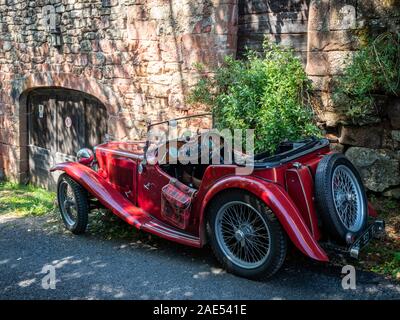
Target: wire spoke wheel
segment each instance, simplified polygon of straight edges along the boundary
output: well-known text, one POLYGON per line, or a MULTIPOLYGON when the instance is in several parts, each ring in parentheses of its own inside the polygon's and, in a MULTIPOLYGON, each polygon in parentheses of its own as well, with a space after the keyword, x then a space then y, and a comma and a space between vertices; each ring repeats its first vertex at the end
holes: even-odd
POLYGON ((60 206, 61 212, 64 217, 66 222, 70 225, 72 226, 76 223, 78 216, 78 212, 76 198, 74 192, 71 187, 66 181, 62 181, 59 187, 59 196, 60 206))
POLYGON ((339 217, 344 226, 351 232, 358 232, 361 228, 363 224, 365 211, 364 204, 362 197, 362 191, 353 172, 345 165, 340 165, 335 168, 332 177, 332 187, 334 204, 339 217))
POLYGON ((347 235, 351 233, 356 236, 362 233, 368 222, 368 203, 367 198, 361 177, 357 169, 346 156, 340 153, 331 153, 323 157, 319 163, 315 175, 315 194, 316 206, 322 221, 324 229, 331 235, 333 240, 340 244, 347 244, 347 235))
POLYGON ((227 203, 220 208, 215 219, 215 229, 217 242, 227 258, 233 263, 242 268, 247 269, 253 269, 262 265, 267 259, 269 255, 271 238, 269 229, 266 221, 262 214, 253 207, 247 203, 239 201, 233 201, 227 203))

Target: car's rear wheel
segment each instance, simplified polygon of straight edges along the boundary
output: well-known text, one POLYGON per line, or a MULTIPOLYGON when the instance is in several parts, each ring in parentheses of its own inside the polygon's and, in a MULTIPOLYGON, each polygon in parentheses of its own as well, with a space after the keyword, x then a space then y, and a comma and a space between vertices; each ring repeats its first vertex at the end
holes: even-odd
POLYGON ((262 279, 270 277, 277 272, 285 260, 287 247, 286 237, 277 219, 270 209, 261 201, 254 196, 242 191, 233 190, 217 196, 212 202, 209 208, 208 225, 208 232, 211 246, 217 258, 227 271, 243 277, 262 279))
POLYGON ((66 174, 62 174, 58 179, 57 190, 57 195, 59 207, 62 219, 67 229, 76 234, 80 234, 85 233, 88 222, 88 213, 89 209, 88 204, 86 190, 83 188, 66 174))
POLYGON ((317 169, 315 180, 316 198, 319 211, 325 227, 332 236, 340 242, 345 243, 347 234, 357 235, 364 230, 367 223, 368 214, 367 210, 367 199, 361 178, 355 167, 352 164, 343 154, 336 153, 325 156, 320 162, 317 169))

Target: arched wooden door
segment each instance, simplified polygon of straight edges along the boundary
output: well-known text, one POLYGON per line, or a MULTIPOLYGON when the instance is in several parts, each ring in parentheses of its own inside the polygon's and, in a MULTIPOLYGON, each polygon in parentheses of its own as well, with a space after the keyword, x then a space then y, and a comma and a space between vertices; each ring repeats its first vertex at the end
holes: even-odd
POLYGON ((84 93, 71 90, 57 89, 39 89, 30 93, 28 99, 28 140, 29 172, 30 180, 33 184, 45 187, 51 189, 55 189, 57 176, 49 173, 49 168, 56 163, 75 159, 76 152, 83 147, 92 147, 104 141, 107 133, 107 114, 106 109, 102 103, 93 97, 84 93))

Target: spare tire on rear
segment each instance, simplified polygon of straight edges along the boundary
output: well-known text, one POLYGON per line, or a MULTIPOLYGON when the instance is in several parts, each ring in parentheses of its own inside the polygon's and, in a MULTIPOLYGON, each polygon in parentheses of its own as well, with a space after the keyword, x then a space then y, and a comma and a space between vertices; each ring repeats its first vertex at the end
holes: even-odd
POLYGON ((351 162, 343 155, 338 153, 334 153, 326 156, 321 160, 317 168, 315 179, 315 188, 317 207, 320 215, 323 221, 324 228, 339 242, 344 243, 346 239, 346 235, 350 233, 356 236, 364 230, 367 223, 368 213, 367 199, 364 187, 360 176, 358 172, 351 162))

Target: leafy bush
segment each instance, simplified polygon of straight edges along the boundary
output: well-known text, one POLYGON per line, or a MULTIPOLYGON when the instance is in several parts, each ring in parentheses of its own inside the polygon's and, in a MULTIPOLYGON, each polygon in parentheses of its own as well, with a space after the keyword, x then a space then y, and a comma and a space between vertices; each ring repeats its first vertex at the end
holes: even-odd
POLYGON ((400 33, 384 33, 369 42, 359 51, 355 55, 351 64, 345 69, 343 77, 338 82, 334 94, 334 101, 336 105, 343 108, 351 119, 355 122, 375 110, 375 103, 374 94, 385 94, 398 96, 400 93, 400 33))
POLYGON ((313 120, 313 116, 308 97, 311 87, 300 61, 290 50, 265 42, 263 55, 248 51, 245 60, 236 60, 231 57, 226 57, 223 65, 217 69, 212 77, 204 74, 192 91, 189 97, 188 103, 201 103, 211 106, 213 111, 217 129, 255 129, 255 152, 265 151, 274 152, 279 143, 287 139, 294 140, 307 136, 316 135, 319 131, 313 120))

